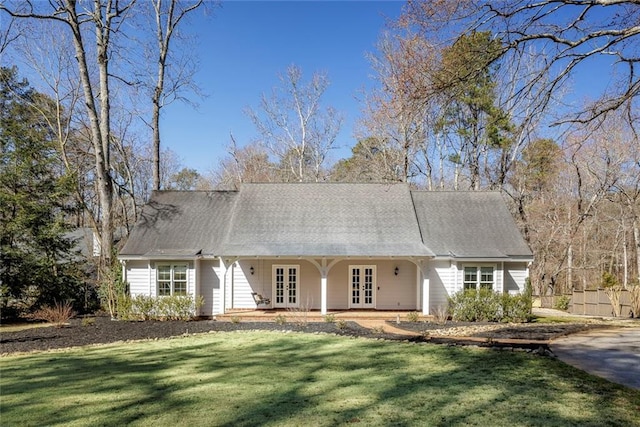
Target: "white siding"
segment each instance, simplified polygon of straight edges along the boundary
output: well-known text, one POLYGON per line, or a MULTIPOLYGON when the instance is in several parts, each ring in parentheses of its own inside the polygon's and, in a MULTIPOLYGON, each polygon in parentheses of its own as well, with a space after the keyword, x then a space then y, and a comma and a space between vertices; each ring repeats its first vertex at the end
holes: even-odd
POLYGON ((445 307, 448 303, 448 296, 453 295, 456 291, 456 275, 457 267, 449 261, 431 261, 428 265, 428 273, 430 281, 429 286, 430 284, 430 312, 439 307, 445 307))
MULTIPOLYGON (((350 291, 349 284, 349 265, 376 265, 376 271, 375 308, 382 310, 415 310, 417 302, 416 265, 409 261, 403 260, 374 260, 366 259, 362 260, 354 259, 349 259, 337 263, 328 274, 327 281, 328 292, 327 299, 328 310, 344 310, 349 308, 350 291), (398 266, 398 274, 396 277, 394 269, 398 266)), ((320 280, 319 274, 317 280, 318 284, 320 280)))
POLYGON ((416 265, 408 261, 379 261, 374 263, 377 265, 377 284, 376 309, 386 310, 415 310, 417 302, 416 283, 416 265), (395 275, 394 269, 398 266, 398 275, 395 275))
MULTIPOLYGON (((256 306, 255 302, 251 293, 253 291, 250 284, 251 274, 250 275, 251 261, 240 261, 233 264, 231 273, 230 271, 227 277, 231 278, 233 285, 227 288, 227 308, 255 308, 256 306)), ((254 268, 254 277, 255 275, 255 266, 254 268)))
POLYGON ((151 286, 150 283, 150 271, 148 261, 144 260, 139 261, 126 261, 126 274, 129 285, 130 294, 133 296, 140 295, 149 295, 151 286))
POLYGON ((327 277, 327 308, 330 310, 343 310, 348 309, 349 296, 348 277, 348 265, 357 263, 350 260, 337 263, 330 271, 327 277))
POLYGON ((513 294, 523 292, 525 288, 525 282, 528 275, 527 262, 514 263, 505 263, 505 287, 504 291, 513 294))
POLYGON ((219 262, 216 260, 204 260, 200 262, 199 280, 200 278, 200 293, 204 298, 204 304, 201 310, 201 315, 207 316, 219 314, 218 306, 215 302, 219 301, 220 293, 220 275, 219 262))

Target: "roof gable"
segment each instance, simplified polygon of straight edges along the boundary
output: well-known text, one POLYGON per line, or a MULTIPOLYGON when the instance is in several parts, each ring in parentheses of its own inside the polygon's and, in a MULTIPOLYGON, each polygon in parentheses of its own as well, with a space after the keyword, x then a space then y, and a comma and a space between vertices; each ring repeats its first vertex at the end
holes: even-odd
POLYGON ((224 249, 226 254, 241 256, 284 256, 288 255, 327 256, 426 256, 431 254, 420 239, 420 232, 414 213, 408 186, 383 184, 305 183, 290 184, 247 184, 242 186, 234 212, 232 226, 224 249))
POLYGON ((502 197, 499 192, 423 191, 412 191, 412 197, 421 231, 428 246, 436 255, 466 258, 492 258, 515 257, 532 258, 532 253, 519 231, 502 197))
POLYGON ((139 219, 132 231, 127 242, 121 251, 121 255, 136 255, 159 256, 169 255, 192 256, 198 254, 219 255, 221 251, 237 193, 218 191, 207 192, 195 191, 159 191, 153 193, 149 203, 144 207, 139 219))

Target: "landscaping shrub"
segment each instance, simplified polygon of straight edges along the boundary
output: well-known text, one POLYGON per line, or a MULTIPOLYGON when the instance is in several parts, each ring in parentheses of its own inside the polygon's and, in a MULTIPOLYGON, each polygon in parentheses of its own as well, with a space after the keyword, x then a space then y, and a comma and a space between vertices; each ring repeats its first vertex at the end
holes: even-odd
POLYGON ((30 315, 31 318, 37 320, 42 320, 53 324, 57 327, 61 327, 68 322, 75 314, 70 303, 65 303, 63 304, 56 302, 54 306, 45 306, 38 309, 30 315))
POLYGON ((502 294, 502 316, 500 320, 504 322, 512 322, 517 323, 530 322, 533 316, 531 312, 532 302, 531 295, 524 294, 516 295, 502 294))
POLYGON ((570 302, 570 297, 567 295, 561 295, 556 298, 553 307, 555 309, 564 311, 568 310, 570 302))
POLYGON ((447 321, 449 317, 449 308, 446 306, 437 306, 433 311, 433 316, 435 323, 442 325, 446 324, 447 321))
POLYGON ((274 318, 274 322, 279 325, 283 325, 286 324, 287 320, 286 316, 282 315, 283 314, 279 314, 274 318))
POLYGON ((153 297, 145 295, 137 295, 132 298, 132 311, 143 320, 148 320, 154 317, 155 313, 156 305, 156 299, 153 297))
POLYGON ((610 301, 612 308, 612 313, 614 317, 620 317, 621 313, 620 297, 622 293, 623 287, 619 285, 616 276, 604 271, 601 284, 604 289, 605 294, 607 295, 610 301))
POLYGON ((631 313, 632 317, 636 318, 640 318, 640 280, 636 279, 631 285, 628 289, 630 297, 631 303, 631 313))
POLYGON ((495 322, 499 321, 512 322, 525 322, 531 320, 531 296, 528 292, 518 295, 513 295, 498 293, 490 289, 467 289, 454 294, 449 300, 449 310, 453 320, 473 322, 478 321, 486 321, 495 322))
POLYGON ((84 317, 81 322, 81 326, 86 327, 95 325, 95 317, 84 317))
POLYGON ((122 295, 118 301, 118 318, 122 320, 189 320, 193 318, 204 303, 204 298, 201 296, 196 299, 190 296, 178 296, 154 297, 143 295, 138 295, 132 298, 126 295, 122 295))
POLYGON ((336 320, 335 315, 331 314, 328 314, 324 316, 324 321, 327 323, 335 323, 336 320))
POLYGON ((414 323, 419 321, 419 313, 415 311, 407 313, 407 321, 412 322, 414 323))

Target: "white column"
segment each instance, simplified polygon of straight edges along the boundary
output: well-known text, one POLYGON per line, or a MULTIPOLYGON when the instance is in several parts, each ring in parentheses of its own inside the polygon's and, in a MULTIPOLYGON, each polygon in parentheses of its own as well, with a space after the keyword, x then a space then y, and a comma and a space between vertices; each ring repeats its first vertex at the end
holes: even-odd
POLYGON ((422 315, 429 315, 429 307, 430 303, 429 292, 429 279, 426 273, 426 269, 423 269, 422 304, 422 315))
POLYGON ((128 280, 127 277, 127 271, 126 264, 126 260, 122 260, 120 261, 122 268, 122 277, 123 283, 125 283, 126 284, 128 280))
POLYGON ((220 257, 220 263, 221 275, 219 295, 219 307, 218 314, 225 314, 226 285, 227 275, 227 267, 223 259, 220 257))
POLYGON ((321 269, 321 315, 326 315, 327 313, 327 275, 326 268, 321 269))
MULTIPOLYGON (((194 294, 193 292, 194 299, 194 303, 197 303, 199 295, 201 294, 200 279, 200 259, 195 257, 194 262, 194 294)), ((201 308, 196 310, 195 315, 198 316, 201 314, 201 308)))

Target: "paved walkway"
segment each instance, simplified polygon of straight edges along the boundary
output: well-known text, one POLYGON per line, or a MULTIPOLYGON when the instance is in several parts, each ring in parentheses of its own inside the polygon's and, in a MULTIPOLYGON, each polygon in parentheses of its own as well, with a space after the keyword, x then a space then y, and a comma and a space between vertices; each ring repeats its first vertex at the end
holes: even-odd
POLYGON ((559 359, 580 369, 623 385, 640 390, 640 328, 618 328, 614 329, 599 329, 577 334, 571 335, 553 340, 550 344, 550 348, 559 359))

